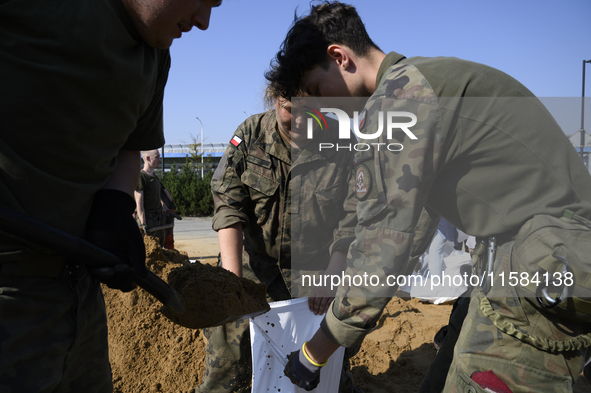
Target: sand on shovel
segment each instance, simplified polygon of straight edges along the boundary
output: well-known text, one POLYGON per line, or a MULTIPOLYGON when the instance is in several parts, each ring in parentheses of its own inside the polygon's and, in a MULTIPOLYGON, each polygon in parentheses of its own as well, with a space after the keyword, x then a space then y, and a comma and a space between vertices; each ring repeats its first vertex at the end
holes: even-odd
POLYGON ((266 300, 266 286, 236 275, 222 268, 196 262, 173 269, 168 275, 168 282, 179 295, 187 310, 183 315, 171 313, 166 307, 162 307, 161 312, 172 321, 182 326, 194 329, 217 326, 258 315, 271 310, 266 300))

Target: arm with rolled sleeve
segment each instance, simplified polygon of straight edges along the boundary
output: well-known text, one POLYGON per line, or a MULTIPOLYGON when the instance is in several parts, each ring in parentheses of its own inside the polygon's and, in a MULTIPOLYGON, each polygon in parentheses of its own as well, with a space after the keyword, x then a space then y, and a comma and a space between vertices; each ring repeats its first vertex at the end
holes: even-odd
MULTIPOLYGON (((224 268, 234 273, 238 276, 242 276, 243 229, 249 221, 244 209, 250 198, 248 193, 240 178, 241 173, 244 169, 245 152, 242 148, 229 145, 211 181, 211 187, 214 203, 214 216, 212 222, 212 227, 218 234, 222 264, 224 268)), ((242 135, 239 128, 236 133, 242 135)))
POLYGON ((333 242, 330 247, 330 251, 331 257, 336 251, 346 255, 349 247, 355 238, 355 228, 357 224, 357 200, 355 194, 355 169, 352 167, 349 177, 347 191, 348 189, 348 194, 343 204, 343 208, 345 216, 339 221, 338 226, 334 231, 333 242))

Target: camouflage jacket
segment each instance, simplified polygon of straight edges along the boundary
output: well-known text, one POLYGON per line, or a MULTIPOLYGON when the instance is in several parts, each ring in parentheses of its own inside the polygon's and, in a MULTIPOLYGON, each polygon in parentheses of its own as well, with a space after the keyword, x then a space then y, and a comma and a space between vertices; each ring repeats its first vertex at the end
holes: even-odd
MULTIPOLYGON (((274 110, 249 117, 236 131, 211 181, 215 210, 212 226, 215 231, 241 222, 244 229, 244 248, 249 252, 251 265, 255 273, 267 264, 278 264, 283 269, 291 269, 293 254, 297 255, 298 265, 303 270, 324 270, 330 260, 329 247, 333 240, 333 232, 344 215, 343 204, 348 188, 347 184, 353 166, 353 154, 337 154, 333 151, 317 152, 303 148, 292 165, 291 152, 279 134, 274 110)), ((332 134, 319 134, 309 145, 313 147, 318 140, 331 139, 332 134)))
POLYGON ((355 167, 355 188, 358 224, 355 231, 355 240, 349 249, 347 275, 376 275, 380 280, 377 285, 354 285, 339 288, 335 302, 322 323, 322 331, 334 341, 346 347, 359 343, 376 323, 385 305, 395 292, 396 285, 387 285, 386 277, 396 277, 407 272, 414 230, 423 207, 428 207, 467 234, 484 237, 495 235, 502 238, 512 238, 527 220, 538 214, 560 217, 567 208, 584 217, 591 217, 591 177, 565 135, 541 102, 519 82, 498 70, 479 64, 453 58, 409 58, 392 52, 383 60, 377 76, 376 89, 360 115, 361 133, 371 134, 380 128, 378 118, 392 112, 401 123, 415 122, 406 129, 398 128, 381 134, 379 142, 394 145, 393 151, 374 148, 357 153, 355 167))

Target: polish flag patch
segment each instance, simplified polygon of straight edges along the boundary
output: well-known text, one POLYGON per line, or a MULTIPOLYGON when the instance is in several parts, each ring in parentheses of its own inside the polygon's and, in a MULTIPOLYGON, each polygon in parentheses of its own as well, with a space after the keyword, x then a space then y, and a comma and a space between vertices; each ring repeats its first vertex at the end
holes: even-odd
POLYGON ((361 130, 363 127, 365 123, 365 119, 366 111, 365 108, 359 116, 359 125, 358 130, 361 130))
POLYGON ((234 136, 230 142, 232 144, 236 147, 238 147, 242 141, 242 139, 240 137, 236 136, 234 136))

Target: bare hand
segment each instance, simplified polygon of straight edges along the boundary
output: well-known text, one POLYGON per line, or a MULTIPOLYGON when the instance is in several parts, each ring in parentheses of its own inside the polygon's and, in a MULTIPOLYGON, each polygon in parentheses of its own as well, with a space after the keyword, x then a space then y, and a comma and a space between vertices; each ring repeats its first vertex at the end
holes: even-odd
POLYGON ((333 300, 335 295, 336 289, 332 291, 327 288, 320 287, 316 288, 313 288, 309 296, 308 301, 309 309, 316 315, 325 314, 333 300))

